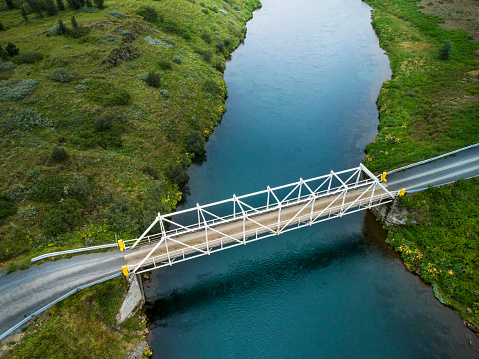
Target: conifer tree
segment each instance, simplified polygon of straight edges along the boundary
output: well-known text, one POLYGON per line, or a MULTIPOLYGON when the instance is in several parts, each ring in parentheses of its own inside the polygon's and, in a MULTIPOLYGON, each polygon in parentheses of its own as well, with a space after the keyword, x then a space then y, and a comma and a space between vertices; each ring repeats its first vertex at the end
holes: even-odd
POLYGON ((9 9, 14 9, 15 7, 15 6, 12 0, 6 0, 6 4, 9 9))
POLYGON ((66 27, 61 19, 59 19, 58 23, 59 33, 61 34, 65 34, 67 32, 67 28, 66 27))
POLYGON ((45 7, 46 7, 46 11, 49 16, 53 16, 57 14, 58 12, 57 8, 56 8, 54 3, 53 0, 46 0, 45 7))
POLYGON ((36 14, 37 13, 40 17, 44 17, 39 4, 37 0, 27 0, 27 2, 36 14))
POLYGON ((93 6, 92 2, 90 1, 92 0, 86 0, 85 3, 86 7, 92 8, 93 6))
POLYGON ((102 9, 104 6, 104 0, 94 0, 95 3, 99 9, 102 9))
POLYGON ((28 17, 25 9, 23 5, 21 8, 21 14, 23 18, 27 21, 28 21, 28 17))
POLYGON ((62 0, 56 0, 57 6, 60 11, 64 11, 65 10, 65 6, 62 0))
POLYGON ((72 16, 71 21, 72 26, 73 28, 77 28, 78 26, 78 24, 74 16, 72 16))
POLYGON ((3 23, 0 22, 0 31, 3 30, 4 30, 4 26, 3 23))

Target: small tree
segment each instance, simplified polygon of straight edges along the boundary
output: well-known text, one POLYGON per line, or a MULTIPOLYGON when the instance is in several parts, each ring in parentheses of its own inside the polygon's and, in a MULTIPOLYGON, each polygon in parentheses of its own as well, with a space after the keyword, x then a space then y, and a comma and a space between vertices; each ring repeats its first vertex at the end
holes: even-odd
POLYGON ((99 9, 103 9, 104 5, 104 0, 94 0, 94 1, 96 5, 99 9))
POLYGON ((152 71, 149 71, 149 72, 145 80, 146 83, 151 86, 156 88, 160 87, 161 83, 160 77, 159 74, 152 71))
POLYGON ((63 34, 67 32, 67 28, 64 24, 61 19, 59 19, 58 24, 58 28, 59 28, 58 32, 61 34, 63 34))
POLYGON ((27 0, 28 5, 32 8, 35 13, 37 13, 40 17, 44 17, 39 4, 37 0, 27 0))
POLYGON ((93 5, 91 1, 92 0, 86 0, 85 4, 86 6, 87 7, 92 8, 93 6, 93 5))
POLYGON ((22 6, 21 9, 21 14, 23 18, 27 21, 28 21, 28 17, 24 6, 22 6))
POLYGON ((64 161, 68 159, 68 154, 64 148, 54 147, 52 151, 52 157, 53 161, 59 163, 64 161))
POLYGON ((4 26, 3 23, 0 22, 0 31, 3 30, 4 30, 4 26))
POLYGON ((56 0, 57 6, 60 11, 64 11, 65 10, 65 6, 62 0, 56 0))
POLYGON ((6 4, 9 9, 14 9, 15 7, 15 6, 12 0, 6 0, 6 4))
POLYGON ((78 26, 78 24, 74 16, 72 16, 71 21, 72 26, 73 28, 77 28, 78 26))
POLYGON ((46 11, 49 16, 53 16, 58 14, 58 11, 54 4, 53 0, 46 0, 45 7, 46 7, 46 11))
POLYGON ((448 40, 444 42, 444 43, 440 49, 439 52, 439 59, 445 60, 449 60, 452 52, 452 43, 448 40))
POLYGON ((3 58, 1 59, 6 60, 8 56, 8 54, 5 49, 2 48, 4 47, 0 46, 0 58, 3 58))
POLYGON ((5 49, 8 55, 13 57, 14 56, 19 54, 19 50, 16 46, 16 45, 10 42, 9 42, 6 47, 5 49))
POLYGON ((188 173, 184 167, 179 163, 174 162, 176 163, 171 163, 166 166, 166 175, 169 180, 174 184, 183 185, 189 180, 189 176, 188 173))
POLYGON ((200 156, 204 154, 205 152, 205 145, 206 143, 203 137, 199 131, 191 131, 185 136, 186 151, 190 153, 194 153, 196 156, 200 156))

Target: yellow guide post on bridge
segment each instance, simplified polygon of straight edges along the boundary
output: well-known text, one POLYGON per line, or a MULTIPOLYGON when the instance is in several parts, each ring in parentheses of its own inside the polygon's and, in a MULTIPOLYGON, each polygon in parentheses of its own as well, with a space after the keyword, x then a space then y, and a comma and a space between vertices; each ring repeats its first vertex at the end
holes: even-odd
POLYGON ((381 181, 387 183, 387 179, 386 178, 387 172, 383 172, 381 177, 381 181))
POLYGON ((128 269, 126 265, 123 265, 122 268, 123 275, 127 276, 128 274, 129 276, 129 272, 128 269))
POLYGON ((122 240, 118 240, 118 244, 120 251, 124 251, 125 250, 125 246, 123 241, 122 240))
POLYGON ((401 197, 405 195, 406 189, 404 188, 402 189, 401 189, 398 195, 399 196, 401 197))

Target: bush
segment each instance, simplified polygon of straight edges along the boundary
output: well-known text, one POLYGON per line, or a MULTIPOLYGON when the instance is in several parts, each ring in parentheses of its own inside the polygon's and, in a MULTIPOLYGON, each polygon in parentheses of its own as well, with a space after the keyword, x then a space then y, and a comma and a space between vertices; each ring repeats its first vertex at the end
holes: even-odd
POLYGON ((28 21, 28 16, 27 14, 24 6, 21 6, 21 14, 24 19, 24 20, 28 21))
POLYGON ((103 116, 100 116, 95 119, 94 125, 97 131, 106 131, 112 128, 112 116, 106 115, 103 116))
POLYGON ((3 58, 1 59, 6 60, 8 58, 8 54, 5 49, 2 48, 4 47, 0 46, 0 58, 3 58))
POLYGON ((208 93, 212 95, 219 95, 220 92, 219 87, 213 80, 207 80, 203 83, 202 87, 202 91, 208 93))
POLYGON ((58 14, 58 11, 54 4, 53 0, 46 0, 45 3, 45 5, 46 11, 49 16, 53 16, 58 14))
POLYGON ((19 54, 19 50, 16 46, 16 45, 10 42, 9 42, 5 48, 5 50, 9 56, 13 57, 14 56, 19 54))
POLYGON ((209 13, 208 9, 204 8, 201 9, 201 10, 204 14, 208 14, 209 13))
POLYGON ((109 15, 114 16, 118 18, 123 18, 124 16, 124 14, 120 12, 116 11, 112 11, 107 14, 109 15))
POLYGON ((451 56, 452 50, 452 43, 448 40, 444 42, 444 43, 442 46, 439 51, 439 59, 445 60, 449 60, 451 56))
POLYGON ((203 137, 199 131, 191 131, 186 135, 185 139, 186 149, 187 152, 195 154, 195 156, 200 156, 204 154, 205 152, 205 147, 206 143, 203 137))
POLYGON ((174 56, 175 57, 171 60, 175 63, 180 64, 182 63, 182 60, 180 56, 174 56))
POLYGON ((172 183, 180 185, 184 185, 189 179, 189 177, 188 173, 184 167, 179 163, 171 163, 166 166, 165 171, 166 176, 170 181, 172 183))
POLYGON ((174 33, 180 36, 186 40, 190 40, 191 36, 189 32, 184 28, 180 26, 175 22, 171 20, 167 20, 169 21, 164 21, 159 24, 160 26, 165 32, 174 33))
POLYGON ((0 84, 0 101, 8 101, 6 100, 16 101, 23 98, 32 93, 35 89, 38 82, 33 80, 24 80, 20 81, 16 80, 6 81, 0 84))
POLYGON ((225 67, 225 65, 221 59, 218 59, 215 64, 214 67, 219 71, 223 73, 224 73, 225 67))
POLYGON ((212 39, 210 34, 205 32, 200 35, 200 36, 205 42, 209 44, 210 43, 212 42, 212 39))
POLYGON ((153 178, 157 180, 159 177, 159 170, 155 167, 152 165, 148 164, 143 168, 143 172, 153 178))
POLYGON ((65 9, 65 8, 64 4, 62 0, 56 0, 57 6, 60 11, 64 11, 65 9))
POLYGON ((221 42, 218 42, 215 46, 218 52, 223 52, 224 48, 225 47, 224 42, 220 41, 221 42))
POLYGON ((161 92, 160 93, 164 98, 168 98, 169 97, 169 93, 168 90, 164 89, 163 89, 159 91, 161 92))
POLYGON ((65 149, 64 148, 54 147, 52 151, 51 157, 53 161, 59 163, 63 162, 67 160, 69 156, 65 149))
POLYGON ((107 208, 106 213, 109 223, 114 231, 124 232, 128 230, 136 230, 138 226, 135 214, 132 210, 132 204, 128 197, 120 193, 115 193, 112 198, 112 201, 109 207, 107 208))
POLYGON ((35 13, 36 13, 42 18, 43 18, 43 14, 42 14, 40 5, 37 0, 26 0, 27 3, 35 13))
POLYGON ((32 64, 43 59, 43 54, 42 54, 38 52, 24 52, 15 57, 13 61, 18 64, 32 64))
POLYGON ((171 62, 166 60, 160 60, 158 64, 159 64, 160 68, 164 69, 165 70, 171 69, 172 67, 171 62))
POLYGON ((38 112, 33 108, 24 109, 18 110, 17 114, 14 118, 9 118, 6 125, 7 129, 13 129, 28 130, 32 131, 34 127, 44 128, 52 126, 52 122, 47 118, 43 117, 43 114, 38 112))
POLYGON ((6 4, 9 9, 14 9, 15 7, 14 2, 13 4, 13 0, 6 0, 6 4))
POLYGON ((84 95, 89 101, 107 106, 122 105, 128 105, 130 101, 130 95, 128 91, 109 82, 104 80, 91 80, 88 84, 88 89, 84 93, 84 95))
POLYGON ((150 22, 155 23, 158 19, 158 15, 157 11, 153 8, 148 6, 140 6, 136 11, 137 14, 141 16, 146 20, 150 22))
POLYGON ((8 217, 15 214, 17 212, 17 208, 15 204, 11 199, 4 195, 0 195, 0 221, 3 221, 8 217))
POLYGON ((41 202, 56 202, 60 201, 63 195, 63 192, 65 181, 62 176, 54 175, 49 175, 40 179, 36 184, 31 190, 29 196, 33 200, 41 202))
POLYGON ((4 26, 3 23, 0 22, 0 31, 4 30, 4 26))
POLYGON ((150 86, 157 88, 161 86, 161 82, 159 74, 152 71, 149 71, 147 76, 145 80, 146 83, 150 86))
POLYGON ((65 36, 76 39, 79 39, 89 34, 90 30, 89 28, 83 27, 75 27, 71 29, 67 29, 67 31, 65 34, 65 36))
POLYGON ((205 60, 208 64, 210 62, 213 56, 212 52, 208 51, 204 53, 203 52, 203 56, 204 62, 205 60))
POLYGON ((78 74, 77 70, 68 71, 62 68, 60 68, 50 73, 49 77, 53 80, 56 81, 63 83, 68 82, 75 78, 78 74))
POLYGON ((103 9, 104 7, 104 0, 94 0, 95 5, 100 9, 103 9))
POLYGON ((80 205, 77 200, 69 198, 65 200, 57 207, 50 208, 45 214, 43 220, 42 226, 44 231, 46 235, 51 236, 55 236, 73 229, 73 227, 79 223, 82 214, 80 210, 80 205))

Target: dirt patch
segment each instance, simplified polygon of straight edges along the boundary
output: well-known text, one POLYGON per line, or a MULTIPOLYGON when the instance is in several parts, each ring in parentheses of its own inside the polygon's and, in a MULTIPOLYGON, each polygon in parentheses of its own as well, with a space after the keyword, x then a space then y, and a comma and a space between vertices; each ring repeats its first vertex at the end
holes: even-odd
POLYGON ((427 14, 439 16, 445 20, 445 23, 440 25, 442 27, 448 29, 460 29, 468 32, 473 37, 475 41, 479 41, 479 3, 475 0, 422 0, 418 5, 424 7, 421 11, 427 14))

